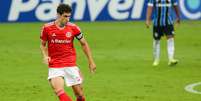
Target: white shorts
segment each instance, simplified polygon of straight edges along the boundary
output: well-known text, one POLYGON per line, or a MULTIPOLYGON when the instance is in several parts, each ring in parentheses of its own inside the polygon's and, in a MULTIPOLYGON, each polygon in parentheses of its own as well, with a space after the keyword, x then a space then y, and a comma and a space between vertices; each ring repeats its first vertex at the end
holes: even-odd
POLYGON ((58 77, 60 76, 64 77, 65 82, 67 86, 71 86, 75 85, 80 84, 83 82, 83 79, 80 72, 79 68, 76 66, 75 67, 71 67, 57 68, 49 68, 48 76, 48 80, 52 78, 58 77))

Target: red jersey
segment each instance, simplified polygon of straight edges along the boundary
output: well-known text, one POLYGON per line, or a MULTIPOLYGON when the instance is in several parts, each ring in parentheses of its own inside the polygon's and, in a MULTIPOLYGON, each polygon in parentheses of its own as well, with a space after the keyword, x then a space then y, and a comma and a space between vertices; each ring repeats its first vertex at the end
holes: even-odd
POLYGON ((52 68, 58 68, 67 67, 76 66, 76 54, 75 49, 73 43, 74 37, 78 38, 76 39, 80 39, 82 38, 82 34, 78 26, 69 22, 66 24, 64 28, 60 28, 54 23, 56 22, 52 22, 44 25, 42 30, 40 38, 43 40, 48 42, 48 54, 51 59, 50 59, 49 63, 49 67, 52 68))

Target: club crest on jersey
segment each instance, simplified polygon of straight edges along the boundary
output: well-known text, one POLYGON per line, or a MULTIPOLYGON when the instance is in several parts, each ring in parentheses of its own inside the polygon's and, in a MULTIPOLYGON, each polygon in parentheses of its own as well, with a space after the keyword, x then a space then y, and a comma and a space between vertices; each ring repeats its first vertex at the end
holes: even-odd
POLYGON ((71 32, 67 32, 66 35, 67 39, 68 38, 72 36, 72 33, 71 32))
POLYGON ((53 33, 52 36, 55 37, 56 35, 57 34, 53 33))

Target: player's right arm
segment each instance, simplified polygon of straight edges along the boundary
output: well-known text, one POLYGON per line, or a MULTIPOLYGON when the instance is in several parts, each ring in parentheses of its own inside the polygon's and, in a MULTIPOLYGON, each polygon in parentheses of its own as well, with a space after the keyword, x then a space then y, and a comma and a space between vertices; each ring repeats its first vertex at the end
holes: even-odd
POLYGON ((151 17, 153 10, 153 0, 149 0, 147 9, 146 18, 146 24, 147 28, 149 28, 151 24, 151 17))
POLYGON ((173 0, 172 2, 174 10, 175 10, 176 15, 177 19, 176 17, 176 23, 180 24, 180 14, 178 5, 178 1, 177 0, 173 0))
POLYGON ((46 46, 46 41, 42 40, 41 39, 41 43, 40 47, 43 58, 43 63, 48 64, 48 63, 50 59, 48 55, 48 50, 46 46))
POLYGON ((43 27, 41 33, 40 37, 41 41, 40 48, 43 58, 43 63, 48 64, 49 60, 50 62, 50 57, 48 55, 48 49, 46 45, 47 43, 47 33, 45 27, 43 27))

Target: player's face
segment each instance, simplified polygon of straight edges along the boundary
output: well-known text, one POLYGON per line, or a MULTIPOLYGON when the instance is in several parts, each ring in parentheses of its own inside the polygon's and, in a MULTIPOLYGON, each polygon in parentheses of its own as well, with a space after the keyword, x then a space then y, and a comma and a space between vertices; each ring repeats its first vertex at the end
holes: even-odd
POLYGON ((71 13, 64 13, 60 16, 60 20, 62 23, 66 23, 70 21, 71 13))

